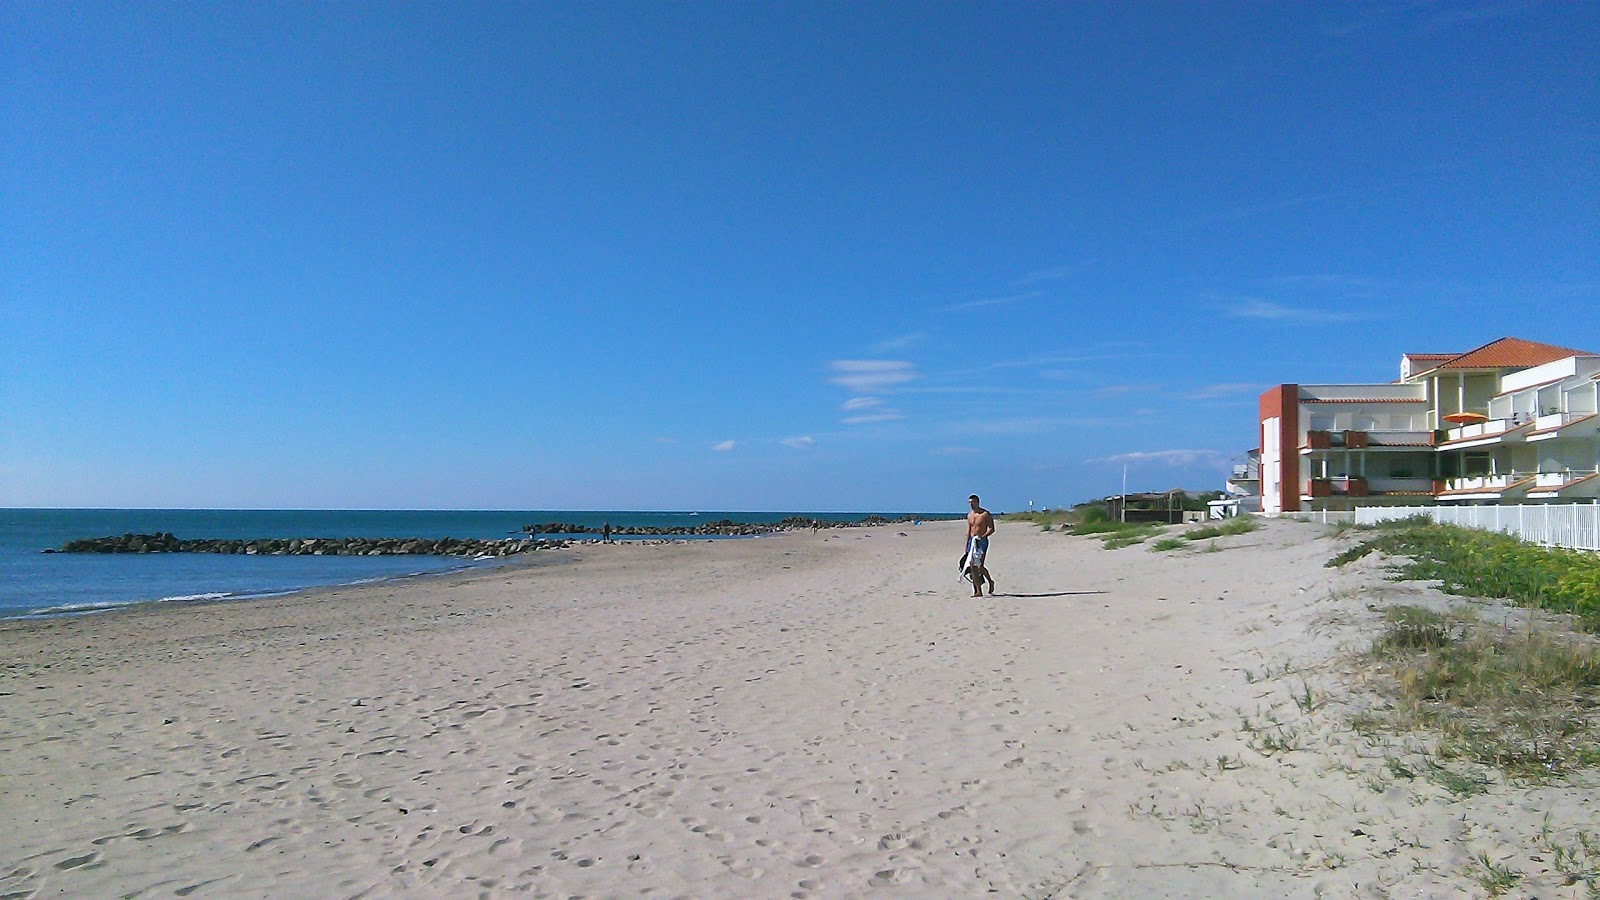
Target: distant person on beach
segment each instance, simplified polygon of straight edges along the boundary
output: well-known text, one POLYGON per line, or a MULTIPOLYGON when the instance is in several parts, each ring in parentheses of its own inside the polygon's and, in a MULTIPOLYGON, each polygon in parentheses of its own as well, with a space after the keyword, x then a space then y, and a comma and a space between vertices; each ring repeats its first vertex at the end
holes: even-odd
POLYGON ((966 551, 966 570, 973 585, 973 597, 981 597, 983 584, 987 579, 989 596, 994 594, 995 584, 986 567, 986 557, 989 545, 989 536, 995 532, 994 519, 990 512, 981 507, 978 495, 969 495, 970 510, 967 516, 968 531, 966 551))
POLYGON ((602 536, 602 541, 607 543, 611 542, 611 533, 612 535, 611 527, 608 521, 603 523, 602 536))

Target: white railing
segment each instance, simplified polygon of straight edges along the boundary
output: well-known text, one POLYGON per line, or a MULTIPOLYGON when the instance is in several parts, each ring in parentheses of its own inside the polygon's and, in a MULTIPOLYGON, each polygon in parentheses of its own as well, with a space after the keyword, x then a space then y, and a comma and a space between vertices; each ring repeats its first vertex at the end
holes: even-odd
POLYGON ((1502 491, 1513 483, 1528 477, 1514 472, 1502 474, 1453 478, 1447 480, 1446 489, 1451 491, 1464 490, 1502 491))
POLYGON ((1541 473, 1536 476, 1535 489, 1558 489, 1576 481, 1596 474, 1596 470, 1569 470, 1557 472, 1541 473))
POLYGON ((1425 477, 1407 477, 1395 476, 1393 477, 1372 477, 1368 479, 1369 490, 1374 493, 1381 493, 1393 491, 1404 491, 1431 492, 1432 484, 1432 479, 1425 477))
POLYGON ((1523 417, 1513 416, 1514 417, 1493 419, 1486 422, 1461 426, 1449 429, 1447 433, 1447 441, 1454 441, 1497 436, 1511 429, 1523 424, 1523 417))
POLYGON ((1369 446, 1427 446, 1431 444, 1432 438, 1432 431, 1396 430, 1368 430, 1369 446))
POLYGON ((1545 414, 1534 418, 1534 431, 1539 432, 1558 429, 1574 422, 1594 416, 1593 411, 1573 410, 1568 411, 1545 414))
POLYGON ((1282 512, 1278 514, 1279 517, 1301 521, 1328 524, 1354 521, 1354 512, 1347 510, 1324 510, 1282 512))
POLYGON ((1360 507, 1355 510, 1354 520, 1357 525, 1375 524, 1382 521, 1418 516, 1428 517, 1434 522, 1505 533, 1535 544, 1600 552, 1600 504, 1549 504, 1540 505, 1360 507))

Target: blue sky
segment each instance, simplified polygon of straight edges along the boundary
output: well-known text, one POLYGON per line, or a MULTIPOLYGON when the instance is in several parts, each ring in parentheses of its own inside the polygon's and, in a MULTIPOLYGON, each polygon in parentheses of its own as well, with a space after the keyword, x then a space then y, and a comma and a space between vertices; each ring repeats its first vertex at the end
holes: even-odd
POLYGON ((0 5, 0 506, 777 509, 956 509, 975 490, 995 509, 1069 503, 1118 489, 1125 463, 1131 488, 1218 487, 1230 457, 1254 445, 1255 396, 1273 383, 1390 380, 1401 353, 1461 351, 1506 335, 1600 351, 1600 5, 1592 3, 1148 4, 886 3, 300 4, 24 3, 0 5))

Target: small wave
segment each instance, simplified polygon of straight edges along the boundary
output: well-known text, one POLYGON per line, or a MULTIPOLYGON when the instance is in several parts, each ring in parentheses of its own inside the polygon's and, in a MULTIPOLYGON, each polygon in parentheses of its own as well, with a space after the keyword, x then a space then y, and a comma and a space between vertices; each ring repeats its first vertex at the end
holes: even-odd
POLYGON ((187 602, 213 600, 224 599, 233 595, 225 592, 209 592, 205 593, 186 595, 179 595, 160 598, 152 602, 187 602))
POLYGON ((125 607, 145 601, 134 600, 124 601, 103 601, 61 604, 56 606, 29 610, 4 616, 4 618, 24 619, 87 614, 125 607))

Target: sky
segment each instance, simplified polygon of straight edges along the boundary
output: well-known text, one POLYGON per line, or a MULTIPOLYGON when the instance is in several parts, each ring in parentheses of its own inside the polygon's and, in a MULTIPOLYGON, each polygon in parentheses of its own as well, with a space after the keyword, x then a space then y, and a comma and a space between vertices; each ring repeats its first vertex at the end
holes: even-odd
POLYGON ((1065 505, 1121 490, 1219 489, 1231 462, 1256 445, 1256 397, 1272 384, 1391 381, 1403 352, 1461 352, 1507 335, 1600 352, 1600 3, 1174 3, 83 3, 16 0, 0 5, 0 506, 963 511, 970 492, 998 511, 1065 505))

